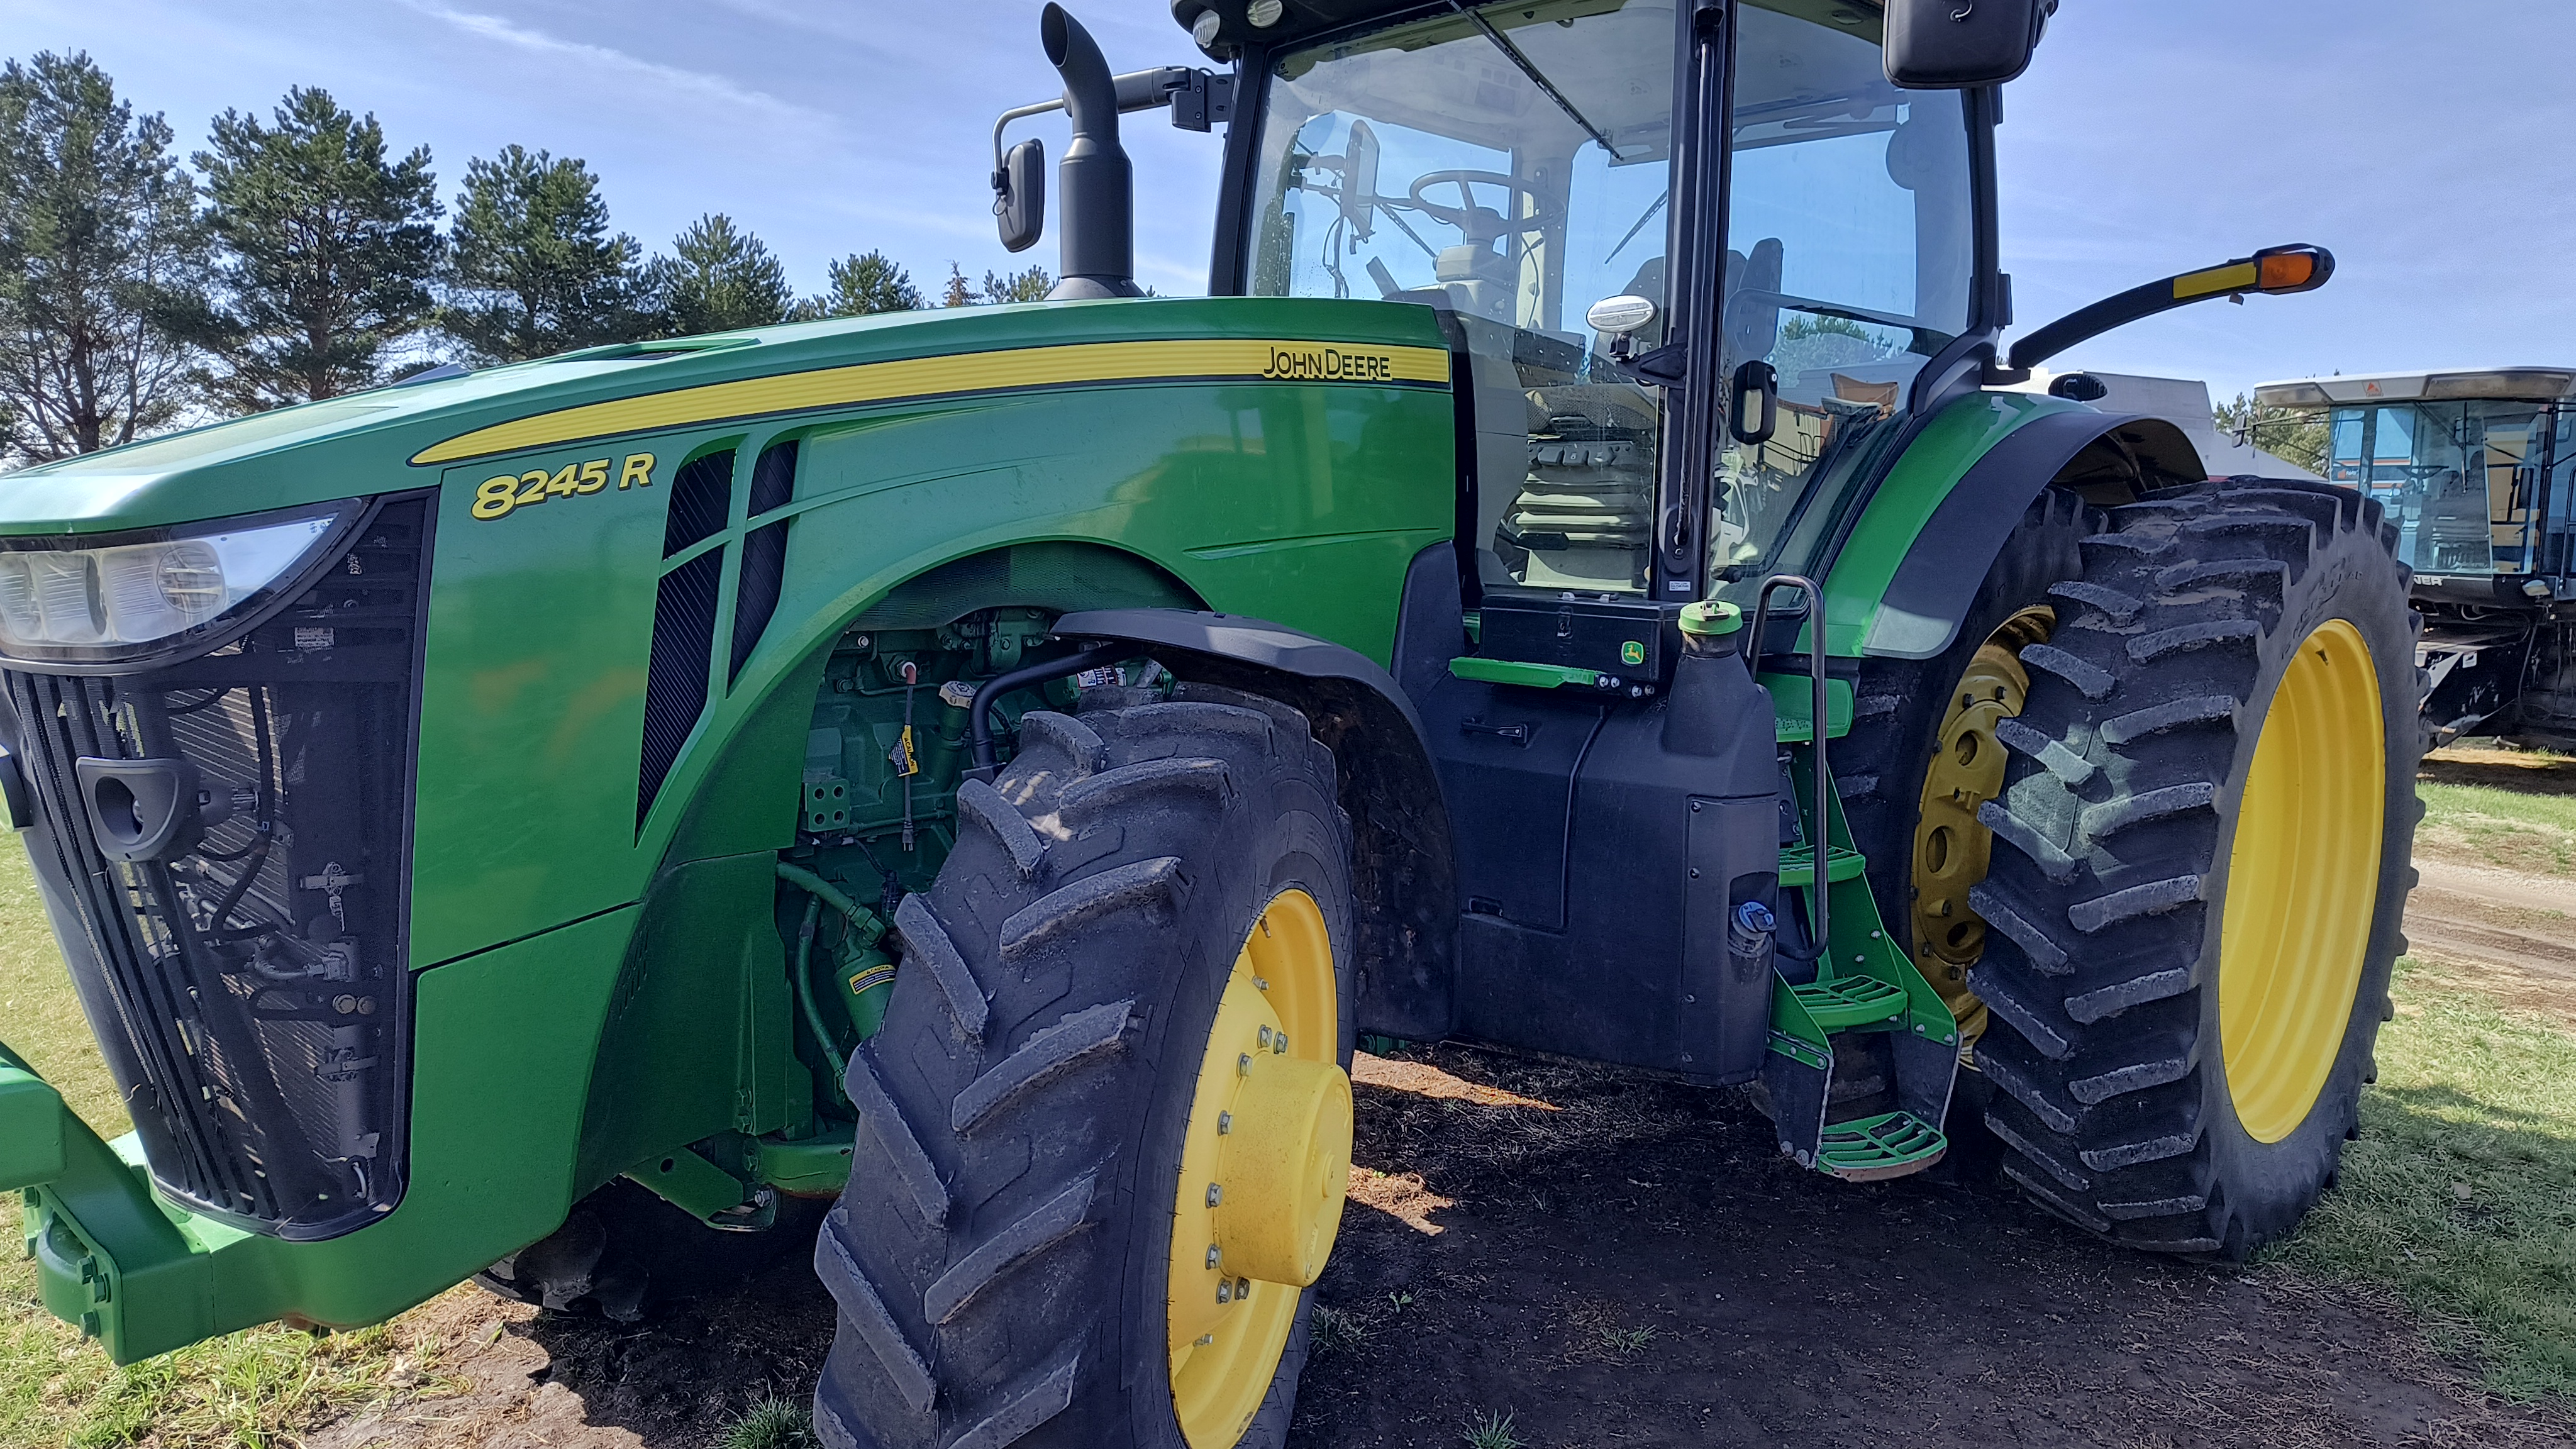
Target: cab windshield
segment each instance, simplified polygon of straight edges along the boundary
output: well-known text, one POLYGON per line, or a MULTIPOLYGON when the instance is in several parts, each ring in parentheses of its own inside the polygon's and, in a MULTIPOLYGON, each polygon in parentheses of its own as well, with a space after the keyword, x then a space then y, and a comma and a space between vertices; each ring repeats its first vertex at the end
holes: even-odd
MULTIPOLYGON (((1676 296, 1668 270, 1678 24, 1673 0, 1556 0, 1468 8, 1282 56, 1269 77, 1248 220, 1247 289, 1254 295, 1430 301, 1455 313, 1472 355, 1479 501, 1473 536, 1484 586, 1632 597, 1648 590, 1667 393, 1638 381, 1624 362, 1669 341, 1676 296), (1586 324, 1594 303, 1626 296, 1653 303, 1650 319, 1617 336, 1586 324)), ((1765 359, 1779 375, 1778 427, 1764 443, 1717 439, 1708 565, 1723 580, 1792 562, 1833 513, 1827 495, 1854 477, 1902 419, 1913 373, 1970 324, 1973 235, 1968 122, 1957 92, 1896 91, 1883 77, 1877 7, 1812 0, 1750 0, 1737 11, 1729 221, 1719 348, 1724 369, 1765 359)))
POLYGON ((2327 478, 2364 489, 2381 501, 2400 532, 2399 557, 2421 575, 2565 573, 2576 571, 2576 497, 2576 412, 2533 402, 2473 400, 2389 403, 2333 409, 2329 417, 2327 478))

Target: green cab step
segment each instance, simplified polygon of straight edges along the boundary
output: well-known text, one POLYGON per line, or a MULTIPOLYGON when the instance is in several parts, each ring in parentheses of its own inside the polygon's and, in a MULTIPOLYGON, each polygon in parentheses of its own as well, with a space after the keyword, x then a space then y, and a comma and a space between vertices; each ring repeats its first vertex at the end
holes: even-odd
MULTIPOLYGON (((1813 847, 1792 847, 1780 850, 1778 883, 1784 887, 1804 887, 1814 885, 1813 847)), ((1828 847, 1826 877, 1829 883, 1856 879, 1865 873, 1866 858, 1861 852, 1840 847, 1828 847)))
POLYGON ((1825 1126, 1815 1165, 1818 1170, 1843 1180, 1870 1181, 1908 1175, 1934 1165, 1947 1150, 1945 1134, 1903 1110, 1825 1126))
POLYGON ((1902 987, 1873 977, 1851 976, 1791 987, 1799 1004, 1805 1008, 1817 1027, 1827 1032, 1895 1019, 1906 1011, 1909 996, 1902 987))

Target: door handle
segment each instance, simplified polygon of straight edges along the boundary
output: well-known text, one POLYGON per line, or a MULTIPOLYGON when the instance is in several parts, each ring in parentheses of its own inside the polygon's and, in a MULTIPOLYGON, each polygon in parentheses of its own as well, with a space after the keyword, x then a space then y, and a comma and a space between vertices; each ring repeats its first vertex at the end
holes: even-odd
POLYGON ((1489 734, 1514 745, 1526 748, 1531 732, 1529 725, 1522 723, 1503 725, 1489 724, 1480 719, 1469 718, 1461 721, 1462 732, 1469 734, 1489 734))

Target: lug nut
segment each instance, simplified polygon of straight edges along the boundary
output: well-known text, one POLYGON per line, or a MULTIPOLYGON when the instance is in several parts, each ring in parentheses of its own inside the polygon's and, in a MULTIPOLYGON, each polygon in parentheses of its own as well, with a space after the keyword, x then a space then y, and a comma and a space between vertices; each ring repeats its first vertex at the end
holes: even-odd
POLYGON ((1258 1028, 1257 1039, 1259 1046, 1266 1049, 1272 1045, 1273 1034, 1271 1028, 1265 1024, 1258 1028))
POLYGON ((1212 1208, 1220 1205, 1222 1198, 1222 1189, 1221 1184, 1211 1182, 1208 1186, 1205 1199, 1207 1206, 1212 1208))
POLYGON ((1273 1038, 1273 1053, 1284 1054, 1288 1049, 1288 1037, 1286 1033, 1280 1032, 1273 1038))
POLYGON ((1256 989, 1266 993, 1270 988, 1270 983, 1264 978, 1256 976, 1253 980, 1256 989))
POLYGON ((1229 1303, 1234 1299, 1232 1280, 1225 1280, 1220 1282, 1217 1289, 1217 1301, 1221 1304, 1229 1303))
POLYGON ((1220 1135, 1227 1135, 1231 1133, 1232 1119, 1230 1111, 1221 1111, 1218 1121, 1217 1130, 1220 1135))
POLYGON ((1237 1301, 1243 1301, 1249 1299, 1251 1288, 1251 1282, 1245 1278, 1238 1278, 1235 1283, 1235 1297, 1237 1301))
POLYGON ((1221 1246, 1213 1243, 1207 1247, 1205 1262, 1206 1267, 1213 1269, 1219 1266, 1221 1259, 1221 1246))
POLYGON ((1238 1065, 1239 1075, 1249 1076, 1253 1059, 1250 1054, 1239 1054, 1238 1065))

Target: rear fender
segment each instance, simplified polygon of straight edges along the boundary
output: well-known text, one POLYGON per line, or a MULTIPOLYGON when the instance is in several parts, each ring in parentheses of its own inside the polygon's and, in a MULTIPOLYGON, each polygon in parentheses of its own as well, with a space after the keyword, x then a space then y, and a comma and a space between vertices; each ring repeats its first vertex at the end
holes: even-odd
POLYGON ((2206 475, 2201 458, 2180 427, 2160 417, 2103 413, 2065 400, 2020 394, 1982 393, 1957 403, 1897 461, 1826 569, 1828 648, 1834 655, 1926 659, 1947 650, 1991 566, 2032 500, 2051 484, 2072 488, 2097 505, 2116 506, 2152 488, 2199 481, 2206 475))
MULTIPOLYGON (((1287 627, 1247 617, 1174 609, 1080 611, 1059 618, 1055 631, 1063 637, 1134 642, 1180 679, 1265 695, 1304 711, 1318 739, 1334 751, 1355 844, 1357 1023, 1359 1031, 1426 1041, 1444 1037, 1455 1027, 1456 944, 1455 868, 1448 815, 1420 717, 1392 675, 1355 651, 1287 627)), ((1447 573, 1446 545, 1425 552, 1435 574, 1447 573)))

